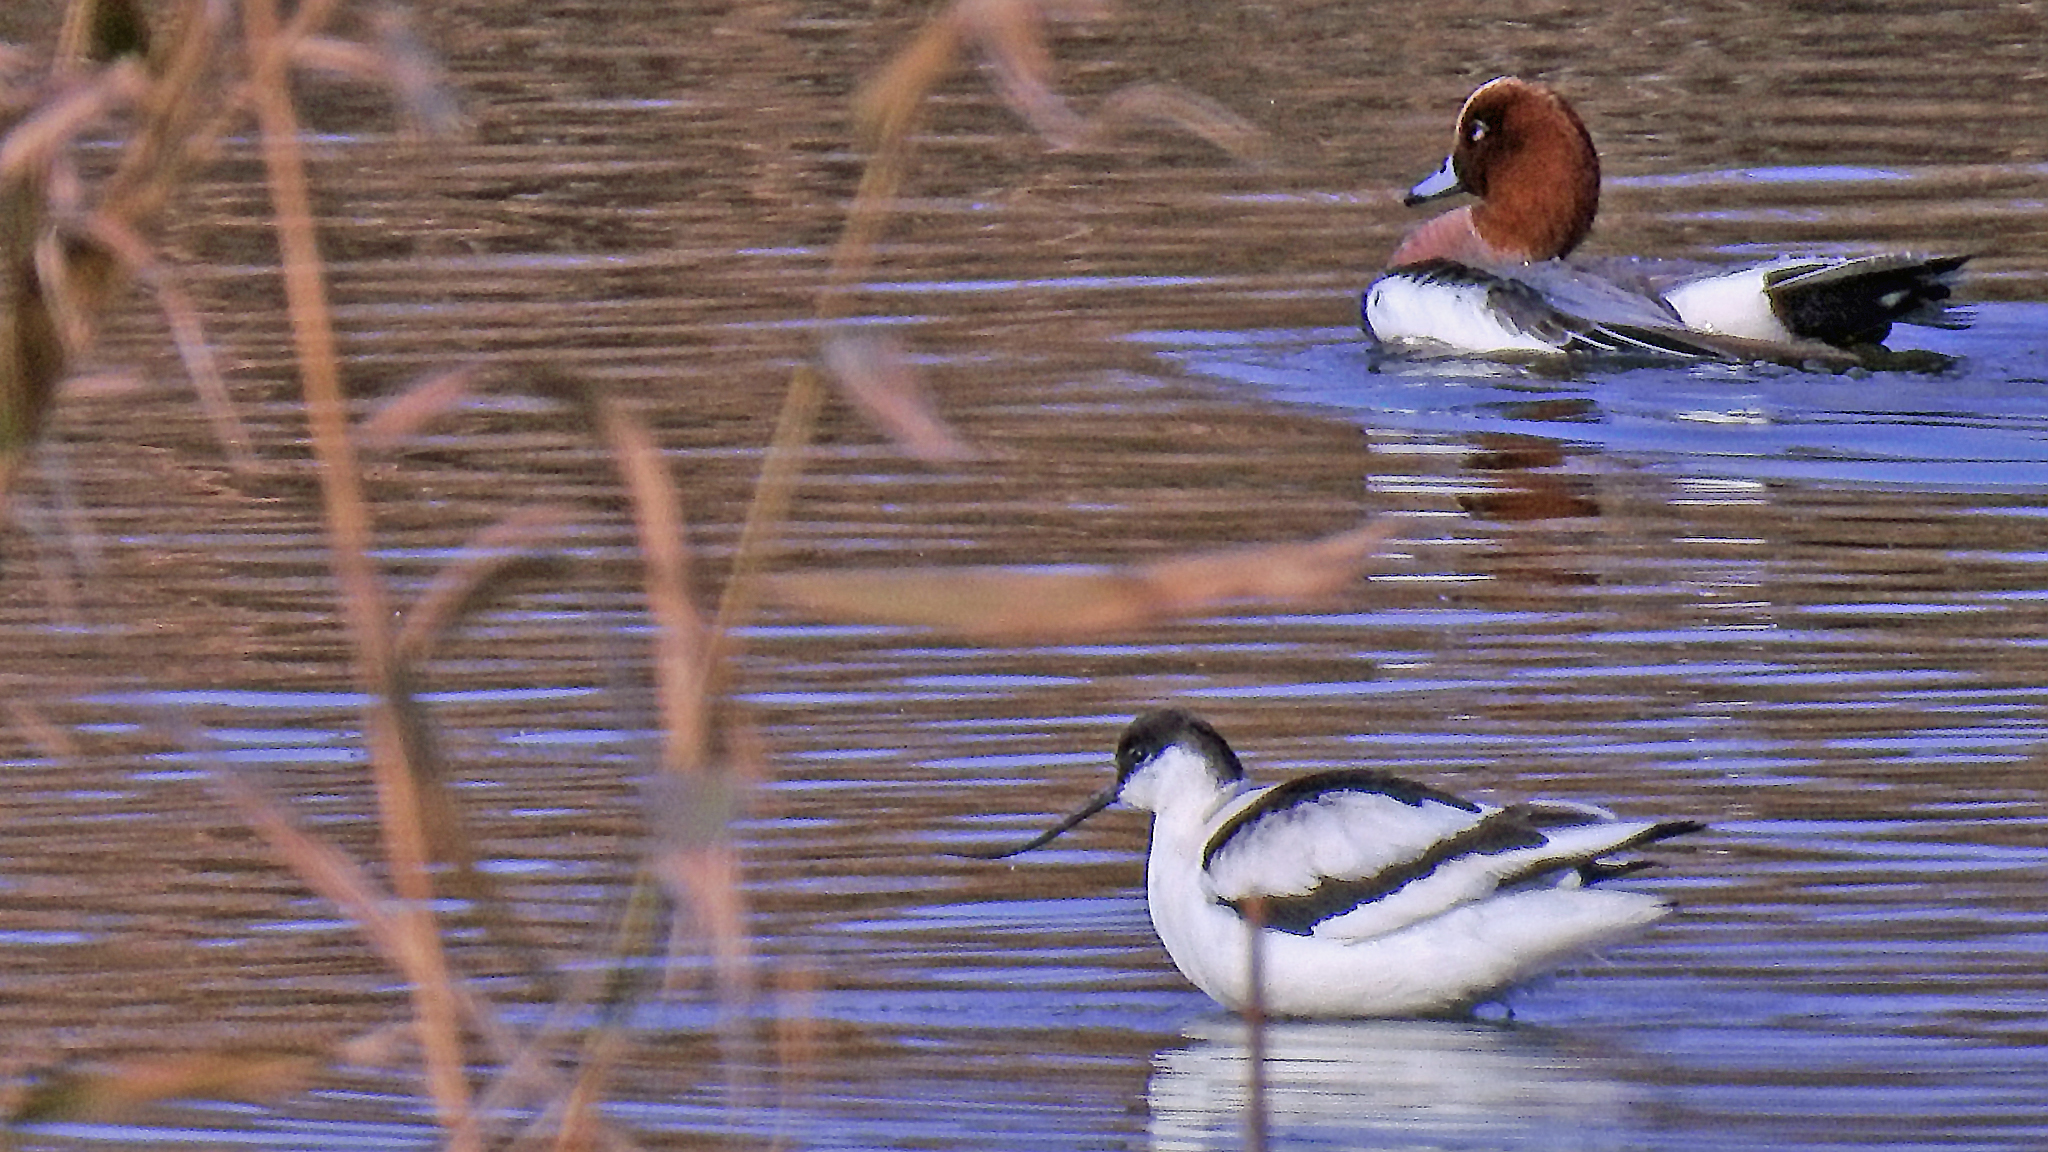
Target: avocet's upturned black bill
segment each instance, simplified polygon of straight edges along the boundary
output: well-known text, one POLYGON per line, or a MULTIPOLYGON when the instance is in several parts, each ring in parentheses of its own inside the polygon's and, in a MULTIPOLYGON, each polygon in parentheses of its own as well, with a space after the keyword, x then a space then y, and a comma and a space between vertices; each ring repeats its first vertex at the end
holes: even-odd
POLYGON ((1118 786, 1113 786, 1096 794, 1084 805, 1052 828, 1013 848, 988 852, 962 851, 951 854, 972 859, 997 860, 1009 858, 1045 845, 1099 812, 1111 806, 1119 799, 1118 786))
POLYGON ((1263 788, 1249 784, 1238 758, 1214 728, 1186 711, 1162 708, 1136 717, 1118 741, 1117 780, 1053 828, 1023 844, 982 858, 1001 859, 1039 847, 1117 802, 1154 813, 1147 876, 1148 903, 1156 930, 1174 963, 1188 979, 1226 1007, 1243 1010, 1252 1000, 1248 984, 1250 932, 1260 932, 1263 1011, 1303 1017, 1422 1015, 1459 1011, 1585 952, 1627 937, 1668 914, 1669 906, 1652 894, 1592 886, 1642 866, 1616 854, 1705 827, 1694 820, 1624 820, 1595 807, 1551 800, 1488 806, 1372 769, 1323 772, 1263 788))

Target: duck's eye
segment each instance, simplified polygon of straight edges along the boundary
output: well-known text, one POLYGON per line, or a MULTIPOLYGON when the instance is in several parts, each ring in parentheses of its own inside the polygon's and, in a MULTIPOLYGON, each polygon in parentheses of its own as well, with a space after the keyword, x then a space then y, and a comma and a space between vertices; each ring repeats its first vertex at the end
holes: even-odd
POLYGON ((1484 120, 1473 120, 1467 128, 1466 136, 1469 143, 1476 144, 1481 142, 1490 132, 1490 126, 1484 120))

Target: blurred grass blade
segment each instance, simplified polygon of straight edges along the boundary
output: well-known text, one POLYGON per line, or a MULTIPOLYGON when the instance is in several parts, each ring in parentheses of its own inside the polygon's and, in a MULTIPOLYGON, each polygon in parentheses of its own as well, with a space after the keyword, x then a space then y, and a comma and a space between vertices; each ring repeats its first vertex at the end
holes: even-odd
POLYGON ((178 0, 164 25, 176 31, 167 48, 159 44, 158 79, 145 94, 143 122, 123 147, 117 169, 106 181, 100 211, 137 228, 163 209, 188 164, 216 147, 229 119, 247 114, 232 101, 222 99, 222 51, 230 16, 228 0, 178 0), (200 126, 210 120, 212 131, 200 126))
POLYGON ((12 1123, 123 1123, 149 1105, 169 1100, 209 1100, 261 1104, 305 1090, 314 1076, 336 1060, 337 1050, 252 1046, 129 1058, 100 1068, 60 1070, 49 1074, 26 1091, 10 1118, 12 1123))
MULTIPOLYGON (((413 946, 410 920, 397 915, 398 905, 345 853, 301 828, 280 803, 251 778, 216 761, 207 776, 215 791, 231 804, 300 880, 351 919, 386 962, 411 982, 433 978, 438 951, 413 946)), ((459 979, 449 979, 444 987, 451 1003, 470 1024, 499 1064, 519 1067, 527 1098, 566 1090, 560 1072, 545 1061, 521 1058, 528 1049, 483 994, 459 979)), ((382 1060, 382 1048, 360 1037, 343 1048, 342 1057, 357 1064, 382 1060)), ((454 1136, 472 1135, 478 1117, 471 1110, 454 1136)), ((417 1039, 417 1020, 405 1027, 417 1039)), ((185 744, 199 747, 188 732, 185 744)), ((515 1090, 508 1098, 521 1098, 515 1090)))
POLYGON ((306 36, 291 45, 291 60, 297 66, 323 71, 387 89, 396 97, 406 134, 418 139, 449 139, 467 132, 468 122, 440 64, 412 29, 409 18, 397 5, 383 5, 370 19, 376 42, 367 44, 325 36, 306 36))
MULTIPOLYGON (((643 423, 616 400, 599 394, 594 401, 599 423, 627 486, 643 561, 646 593, 656 626, 656 686, 664 730, 664 774, 653 782, 652 796, 685 796, 678 808, 648 805, 657 845, 646 865, 679 909, 687 909, 698 933, 710 942, 722 995, 729 1001, 745 998, 750 988, 750 948, 744 925, 745 905, 729 831, 739 805, 738 790, 753 778, 734 771, 738 761, 718 759, 712 720, 723 700, 718 634, 698 611, 690 593, 690 562, 680 498, 660 453, 643 423)), ((671 959, 680 951, 686 926, 679 916, 670 938, 671 959)))
POLYGON ((318 0, 299 5, 290 28, 281 28, 275 0, 242 0, 239 6, 258 142, 272 208, 294 353, 314 452, 333 567, 360 681, 372 697, 364 721, 379 809, 379 828, 394 886, 407 902, 397 910, 414 963, 411 993, 421 1032, 429 1094, 457 1152, 471 1152, 477 1145, 462 1033, 448 993, 454 982, 435 922, 420 772, 403 702, 410 697, 394 654, 388 597, 372 556, 371 516, 347 422, 345 393, 312 208, 298 115, 286 73, 291 40, 314 31, 332 5, 318 0))
POLYGON ((133 227, 168 199, 175 166, 163 162, 177 151, 178 129, 190 123, 220 25, 217 2, 189 0, 180 5, 166 78, 152 84, 149 71, 131 55, 144 49, 151 40, 140 7, 127 0, 83 0, 68 9, 54 88, 39 106, 13 123, 0 145, 0 500, 36 441, 71 356, 89 341, 93 323, 121 278, 117 260, 102 246, 52 229, 69 230, 80 210, 78 186, 63 153, 87 127, 101 122, 113 109, 132 105, 143 109, 143 124, 120 151, 120 166, 104 185, 102 212, 133 227), (86 78, 85 59, 124 58, 86 78), (216 10, 212 21, 197 16, 209 6, 216 10))
POLYGON ((766 588, 779 601, 825 618, 929 627, 975 639, 1052 641, 1078 639, 1206 613, 1233 602, 1293 603, 1327 595, 1352 583, 1366 570, 1399 521, 1387 516, 1353 530, 1306 543, 1263 545, 1196 554, 1139 565, 1055 570, 1008 568, 945 568, 818 571, 775 575, 766 588))
POLYGON ((198 310, 185 291, 175 269, 158 259, 152 247, 129 222, 98 212, 87 221, 88 239, 107 251, 155 295, 201 407, 232 466, 239 471, 253 471, 256 463, 250 436, 220 372, 212 345, 206 338, 198 310))
POLYGON ((1080 9, 1058 9, 1042 0, 959 0, 956 8, 994 76, 996 89, 1005 102, 1053 147, 1069 147, 1082 137, 1083 121, 1052 88, 1052 55, 1047 42, 1046 26, 1049 15, 1071 16, 1080 9))
POLYGON ((383 60, 388 83, 398 99, 398 105, 408 133, 418 138, 441 140, 459 138, 469 133, 471 126, 445 68, 415 27, 410 5, 388 2, 376 5, 369 16, 370 26, 383 60))
POLYGON ((386 451, 394 449, 403 441, 419 434, 423 429, 470 397, 484 372, 480 365, 464 365, 453 369, 435 373, 414 381, 379 403, 373 411, 358 424, 355 436, 358 446, 367 451, 386 451))
POLYGON ((79 744, 68 728, 56 724, 29 703, 17 699, 8 702, 6 709, 15 731, 34 748, 37 755, 53 761, 70 761, 80 754, 79 744))
POLYGON ((415 935, 395 913, 391 902, 352 859, 332 845, 302 830, 271 795, 241 772, 217 769, 209 778, 216 791, 238 810, 244 821, 266 841, 277 856, 307 887, 336 905, 353 920, 390 964, 416 981, 432 967, 423 961, 415 935))
POLYGON ((1125 123, 1150 122, 1186 131, 1238 159, 1253 162, 1269 161, 1273 155, 1272 140, 1267 133, 1217 102, 1168 84, 1135 84, 1119 90, 1107 98, 1091 118, 1078 144, 1100 143, 1125 123))
POLYGON ((860 143, 869 150, 880 150, 894 145, 908 134, 929 91, 955 66, 962 40, 961 20, 950 6, 926 24, 908 46, 891 59, 882 71, 861 86, 853 100, 855 126, 860 143))
POLYGON ((72 261, 66 241, 55 230, 46 230, 34 240, 31 263, 39 297, 50 318, 51 327, 57 338, 60 356, 67 365, 83 355, 89 348, 92 337, 92 325, 87 304, 80 289, 72 280, 72 261))
MULTIPOLYGON (((438 949, 423 948, 393 900, 346 853, 302 829, 274 797, 245 774, 215 763, 207 778, 214 789, 272 849, 282 863, 310 889, 333 904, 358 927, 383 959, 411 983, 434 978, 438 949)), ((517 1038, 487 1001, 467 984, 451 977, 443 981, 443 993, 479 1033, 497 1058, 508 1059, 520 1048, 517 1038)))
POLYGON ((35 252, 43 214, 42 195, 25 180, 0 180, 0 499, 4 499, 16 471, 39 436, 66 363, 64 344, 37 279, 35 252))
POLYGON ((860 333, 839 333, 826 340, 822 352, 825 365, 844 393, 907 454, 921 462, 937 464, 959 463, 985 459, 985 454, 957 434, 936 411, 917 374, 899 344, 886 337, 860 333))
POLYGON ((542 505, 521 509, 477 534, 462 550, 459 559, 440 569, 403 618, 395 641, 396 659, 413 668, 431 657, 440 638, 454 624, 516 577, 544 560, 548 544, 562 533, 574 515, 567 507, 542 505))
MULTIPOLYGON (((690 847, 656 848, 650 852, 646 866, 679 909, 689 912, 672 926, 665 990, 675 991, 679 969, 676 963, 686 948, 692 932, 709 944, 719 998, 728 1005, 742 1004, 752 996, 752 945, 745 928, 746 906, 739 858, 728 838, 690 847)), ((695 823, 707 823, 714 807, 695 823)))
MULTIPOLYGON (((744 903, 730 841, 730 818, 737 808, 739 791, 756 777, 752 747, 723 694, 722 624, 705 620, 691 594, 692 574, 682 503, 669 469, 645 423, 618 399, 581 378, 544 368, 534 376, 535 389, 580 407, 605 442, 627 492, 643 567, 644 592, 655 624, 654 690, 663 737, 660 768, 650 782, 647 812, 657 845, 645 867, 712 944, 721 988, 734 997, 744 995, 750 983, 748 942, 744 928, 744 903), (672 805, 664 797, 683 797, 672 805)), ((743 562, 747 549, 745 534, 724 607, 743 602, 752 581, 743 562)), ((766 479, 758 486, 750 518, 760 515, 766 479)), ((670 950, 678 949, 684 926, 679 916, 670 950)))
POLYGON ((1333 593, 1355 582, 1379 554, 1382 545, 1393 536, 1401 518, 1383 516, 1360 527, 1306 543, 1265 545, 1237 548, 1150 563, 1136 569, 1172 615, 1186 615, 1238 600, 1283 603, 1307 601, 1333 593))
POLYGON ((147 75, 138 63, 126 59, 86 81, 69 86, 43 102, 36 110, 11 127, 0 141, 0 181, 41 179, 61 152, 87 128, 101 121, 112 109, 138 101, 147 89, 147 75))
POLYGON ((854 118, 862 145, 878 152, 898 145, 909 133, 928 93, 957 63, 963 44, 973 42, 993 75, 995 88, 1006 104, 1055 147, 1068 147, 1081 138, 1085 124, 1051 86, 1052 56, 1047 41, 1047 22, 1094 17, 1106 6, 1089 0, 956 0, 931 19, 906 48, 856 94, 854 118))
POLYGON ((307 36, 291 45, 291 62, 302 69, 314 70, 369 83, 381 83, 386 76, 384 62, 378 50, 371 46, 328 36, 307 36))
POLYGON ((669 772, 698 773, 710 767, 710 680, 714 657, 710 629, 691 596, 691 565, 681 501, 661 454, 645 424, 614 397, 592 390, 591 408, 627 490, 643 565, 643 584, 655 625, 657 699, 665 735, 664 766, 669 772))

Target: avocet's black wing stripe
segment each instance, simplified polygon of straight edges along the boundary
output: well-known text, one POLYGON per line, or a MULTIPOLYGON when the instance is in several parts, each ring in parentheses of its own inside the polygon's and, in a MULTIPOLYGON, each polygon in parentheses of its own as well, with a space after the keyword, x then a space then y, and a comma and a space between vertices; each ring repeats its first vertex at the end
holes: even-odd
POLYGON ((1351 793, 1381 796, 1416 809, 1430 802, 1475 815, 1482 811, 1477 804, 1440 790, 1374 769, 1343 769, 1294 779, 1268 789, 1253 803, 1231 816, 1212 834, 1203 852, 1202 865, 1206 871, 1237 836, 1251 833, 1261 822, 1339 794, 1351 793))
POLYGON ((1671 820, 1656 823, 1631 836, 1609 844, 1590 854, 1581 854, 1574 860, 1555 860, 1539 861, 1523 871, 1505 876, 1501 879, 1501 887, 1510 887, 1552 874, 1566 867, 1576 867, 1581 883, 1590 884, 1635 872, 1650 864, 1642 860, 1606 861, 1603 857, 1674 837, 1707 829, 1706 823, 1692 820, 1671 820))
POLYGON ((1389 895, 1442 869, 1473 857, 1543 847, 1547 838, 1516 810, 1508 809, 1491 812, 1460 832, 1436 842, 1421 854, 1361 877, 1328 877, 1306 894, 1259 897, 1225 901, 1242 915, 1259 920, 1272 929, 1298 935, 1309 935, 1321 921, 1345 914, 1389 895))

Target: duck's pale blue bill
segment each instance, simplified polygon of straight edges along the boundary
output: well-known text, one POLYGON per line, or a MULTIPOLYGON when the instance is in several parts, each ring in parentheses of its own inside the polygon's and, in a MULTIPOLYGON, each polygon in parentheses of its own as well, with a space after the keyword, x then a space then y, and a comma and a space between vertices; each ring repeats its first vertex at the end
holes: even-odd
POLYGON ((1404 199, 1404 204, 1410 207, 1466 191, 1455 169, 1454 158, 1448 156, 1440 169, 1413 187, 1404 199))
POLYGON ((1118 785, 1113 784, 1094 796, 1082 807, 1049 830, 1016 847, 996 852, 959 851, 948 854, 960 857, 987 860, 1000 860, 1026 852, 1048 843, 1112 804, 1118 799, 1118 785))

